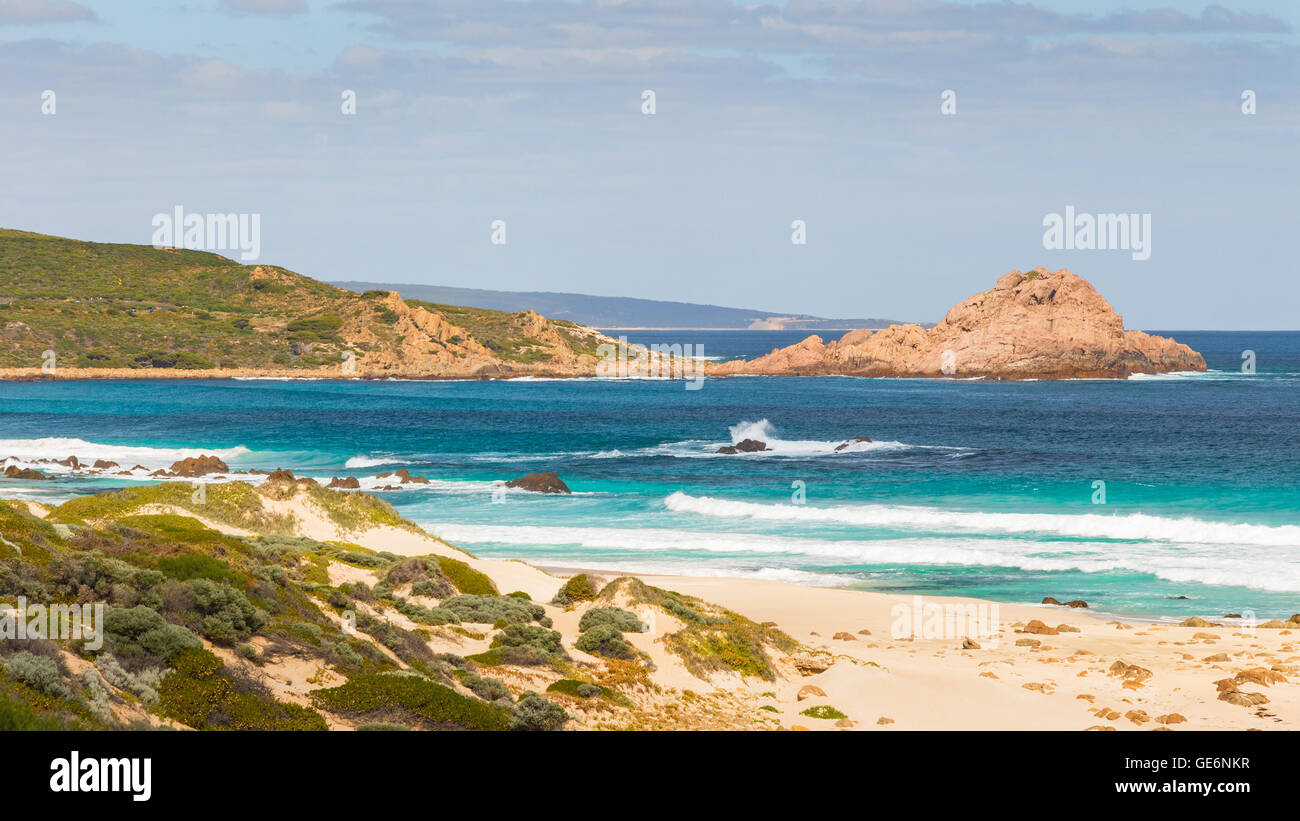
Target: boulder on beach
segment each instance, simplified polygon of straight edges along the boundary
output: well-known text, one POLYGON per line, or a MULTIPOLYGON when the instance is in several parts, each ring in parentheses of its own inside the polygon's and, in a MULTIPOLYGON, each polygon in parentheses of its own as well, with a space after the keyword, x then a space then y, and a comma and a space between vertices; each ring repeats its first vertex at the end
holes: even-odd
POLYGON ((570 494, 572 490, 553 472, 543 472, 539 473, 531 473, 505 482, 506 487, 521 489, 533 492, 555 494, 570 494))
POLYGON ((747 438, 734 445, 720 447, 716 452, 720 454, 731 454, 768 451, 767 444, 763 441, 747 438))
POLYGON ((170 469, 172 474, 182 477, 195 477, 215 473, 229 473, 229 466, 216 456, 201 455, 197 457, 188 457, 173 463, 170 469))
POLYGON ((113 461, 98 459, 92 465, 93 469, 104 470, 119 467, 119 464, 113 461))
POLYGON ((336 477, 332 477, 328 487, 330 488, 359 489, 360 485, 358 479, 350 476, 344 478, 336 477))
POLYGON ((280 468, 272 472, 267 475, 266 482, 295 482, 296 478, 290 470, 280 468))

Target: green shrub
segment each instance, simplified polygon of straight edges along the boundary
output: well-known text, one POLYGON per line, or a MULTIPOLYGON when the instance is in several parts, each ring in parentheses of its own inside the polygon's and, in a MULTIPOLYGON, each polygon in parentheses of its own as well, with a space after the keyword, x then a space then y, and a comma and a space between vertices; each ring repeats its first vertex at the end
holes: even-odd
POLYGON ((358 715, 374 713, 386 714, 396 707, 436 725, 453 725, 476 730, 505 730, 511 725, 511 714, 500 707, 465 696, 444 685, 410 673, 357 675, 340 687, 314 691, 311 697, 324 708, 336 712, 358 715))
POLYGON ((158 695, 156 690, 165 672, 159 668, 147 668, 134 673, 125 670, 112 653, 101 653, 96 661, 96 667, 106 680, 115 687, 131 693, 147 703, 157 702, 158 695))
POLYGON ((594 600, 598 594, 593 581, 587 574, 579 574, 569 578, 557 593, 552 603, 561 606, 568 606, 577 602, 594 600))
POLYGON ((207 579, 194 579, 185 583, 185 590, 193 601, 196 612, 202 616, 202 634, 216 643, 230 645, 239 640, 246 639, 266 623, 269 617, 266 612, 253 605, 242 592, 224 582, 217 583, 207 579))
POLYGON ((242 585, 243 577, 224 562, 205 554, 186 554, 181 556, 161 558, 157 560, 157 568, 167 577, 183 581, 199 578, 242 585))
POLYGON ((486 701, 493 702, 503 698, 510 698, 511 694, 504 684, 495 678, 478 676, 473 674, 468 674, 461 680, 464 685, 478 696, 486 701))
POLYGON ((622 633, 610 625, 604 624, 590 628, 579 636, 574 645, 578 649, 585 652, 610 658, 630 660, 638 658, 636 650, 622 638, 622 633))
POLYGON ((454 613, 460 621, 475 624, 494 624, 502 620, 509 624, 522 624, 545 618, 545 609, 540 605, 512 597, 491 595, 459 595, 444 600, 439 604, 439 608, 454 613))
POLYGON ((463 594, 497 596, 498 592, 492 580, 484 574, 470 567, 466 562, 455 559, 439 556, 437 560, 443 575, 463 594))
POLYGON ((277 701, 268 693, 258 690, 250 682, 234 681, 226 675, 218 658, 209 651, 191 648, 181 651, 174 659, 175 671, 165 677, 158 688, 160 713, 196 729, 259 730, 284 730, 311 731, 328 729, 325 720, 315 711, 298 705, 277 701))
POLYGON ((37 691, 59 698, 69 698, 71 694, 60 673, 58 665, 54 659, 43 656, 39 656, 24 650, 16 652, 1 660, 0 664, 11 679, 19 681, 37 691))
POLYGON ((551 731, 560 730, 569 718, 568 714, 558 705, 535 693, 529 692, 521 697, 515 708, 515 718, 510 727, 511 730, 534 731, 551 731))
POLYGON ((183 627, 169 623, 156 610, 140 605, 129 609, 106 607, 104 618, 104 649, 119 658, 134 659, 144 658, 156 662, 167 662, 184 649, 201 647, 201 641, 192 633, 183 627))
POLYGON ((579 622, 579 632, 585 632, 594 627, 603 625, 612 627, 620 632, 644 632, 646 625, 642 623, 636 614, 616 607, 601 607, 590 609, 584 613, 579 622))
POLYGON ((834 707, 827 705, 817 705, 804 709, 800 714, 806 716, 819 719, 842 719, 848 717, 843 713, 834 707))

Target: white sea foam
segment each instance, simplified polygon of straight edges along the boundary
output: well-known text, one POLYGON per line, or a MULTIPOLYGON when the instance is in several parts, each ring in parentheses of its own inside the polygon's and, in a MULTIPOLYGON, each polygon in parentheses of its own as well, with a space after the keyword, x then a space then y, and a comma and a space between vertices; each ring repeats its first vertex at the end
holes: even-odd
MULTIPOLYGON (((38 459, 62 459, 74 455, 81 463, 91 463, 99 459, 118 462, 124 469, 139 464, 149 468, 167 467, 179 460, 204 454, 216 456, 224 461, 230 461, 250 452, 247 448, 240 446, 232 448, 214 448, 198 446, 175 448, 163 448, 95 443, 76 438, 48 437, 35 439, 0 439, 0 460, 10 456, 9 463, 35 464, 38 459)), ((41 469, 50 468, 49 472, 57 472, 57 467, 42 463, 41 469)))
POLYGON ((1286 525, 1274 526, 1218 522, 1189 518, 1174 518, 1137 514, 1112 514, 989 513, 943 510, 925 507, 873 505, 826 507, 785 504, 765 504, 691 495, 678 491, 665 498, 665 504, 670 511, 697 514, 715 519, 737 519, 836 524, 921 530, 929 532, 1020 534, 1048 534, 1077 538, 1198 543, 1244 546, 1291 547, 1300 544, 1300 526, 1286 525))
MULTIPOLYGON (((538 561, 537 552, 548 548, 565 553, 565 563, 588 566, 600 558, 583 559, 574 548, 596 551, 634 551, 657 555, 653 561, 678 565, 676 572, 696 572, 694 568, 716 566, 720 555, 728 557, 724 562, 773 567, 815 561, 819 564, 857 565, 952 565, 993 567, 1042 572, 1076 571, 1090 573, 1113 571, 1147 573, 1172 582, 1238 586, 1278 592, 1300 592, 1300 567, 1288 559, 1288 549, 1271 547, 1242 551, 1225 551, 1222 544, 1171 544, 1092 542, 1059 542, 1007 539, 933 536, 859 541, 675 529, 451 524, 425 524, 442 539, 457 545, 490 544, 518 545, 522 553, 538 561), (681 553, 680 558, 664 555, 666 550, 681 553)), ((627 565, 645 568, 645 564, 629 558, 627 565)))
POLYGON ((387 465, 407 465, 415 463, 393 455, 378 456, 374 455, 359 455, 348 458, 343 466, 347 469, 359 469, 387 465))

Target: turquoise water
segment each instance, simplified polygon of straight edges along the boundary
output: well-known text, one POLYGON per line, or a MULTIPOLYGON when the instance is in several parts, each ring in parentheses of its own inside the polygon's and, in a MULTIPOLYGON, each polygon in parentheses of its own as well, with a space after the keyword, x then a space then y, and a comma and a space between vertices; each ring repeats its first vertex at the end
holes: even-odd
MULTIPOLYGON (((738 378, 708 381, 696 392, 679 382, 614 380, 402 382, 132 380, 115 382, 0 383, 0 457, 106 458, 153 468, 199 452, 217 452, 235 468, 288 468, 310 476, 353 475, 375 488, 374 474, 404 466, 432 483, 379 494, 430 530, 481 555, 520 558, 546 565, 761 577, 902 591, 976 595, 1006 601, 1083 598, 1104 612, 1173 618, 1253 611, 1262 618, 1300 613, 1300 333, 1171 333, 1206 354, 1212 372, 1132 379, 1013 383, 835 378, 738 378), (556 470, 576 492, 570 498, 494 491, 499 481, 537 470, 556 470), (774 451, 740 456, 715 455, 717 447, 743 437, 764 438, 774 451), (1241 374, 1242 350, 1256 351, 1258 373, 1241 374), (835 453, 840 441, 870 435, 874 443, 835 453)), ((708 356, 754 355, 789 340, 758 332, 628 333, 633 341, 703 343, 708 356)), ((49 484, 0 481, 0 494, 53 500, 137 481, 61 474, 49 484)))

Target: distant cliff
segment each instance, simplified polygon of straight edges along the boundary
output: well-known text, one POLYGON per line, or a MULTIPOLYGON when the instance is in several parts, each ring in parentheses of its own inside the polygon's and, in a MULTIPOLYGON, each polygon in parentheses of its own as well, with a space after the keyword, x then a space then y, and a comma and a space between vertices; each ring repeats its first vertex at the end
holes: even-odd
POLYGON ((512 292, 433 285, 374 283, 355 281, 337 281, 333 285, 359 292, 376 288, 399 292, 404 298, 505 311, 533 310, 554 319, 568 320, 596 328, 801 330, 841 330, 853 328, 885 328, 895 320, 872 318, 829 319, 801 314, 789 314, 684 302, 553 292, 512 292))
POLYGON ((1113 378, 1139 373, 1206 370, 1204 358, 1186 345, 1139 331, 1124 331, 1122 318, 1087 281, 1063 269, 1052 274, 1041 268, 1024 274, 1015 270, 998 280, 994 288, 974 296, 953 307, 941 323, 928 330, 916 325, 894 325, 880 331, 855 330, 827 345, 817 335, 754 360, 725 362, 710 367, 709 374, 832 374, 891 377, 983 377, 1000 379, 1113 378))

